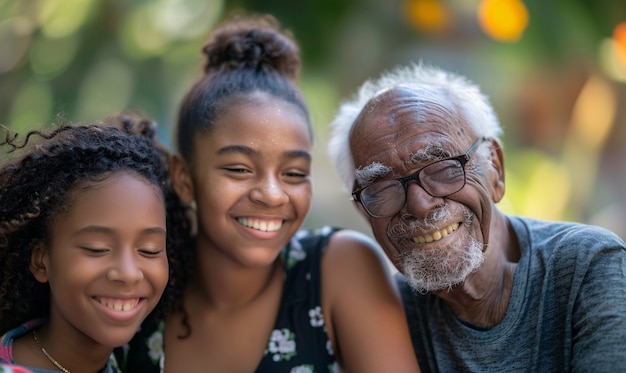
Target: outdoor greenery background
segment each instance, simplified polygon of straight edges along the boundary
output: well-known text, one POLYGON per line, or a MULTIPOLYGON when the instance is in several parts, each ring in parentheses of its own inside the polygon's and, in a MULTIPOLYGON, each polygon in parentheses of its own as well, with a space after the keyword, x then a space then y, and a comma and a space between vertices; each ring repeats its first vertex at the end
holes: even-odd
POLYGON ((236 12, 274 14, 301 44, 304 64, 300 83, 309 102, 316 132, 313 176, 315 196, 306 226, 332 224, 359 229, 369 234, 369 228, 355 210, 325 154, 329 122, 340 101, 352 95, 361 82, 397 65, 421 60, 463 74, 481 86, 492 102, 505 129, 505 142, 507 194, 500 206, 506 212, 547 219, 571 220, 601 225, 626 238, 626 104, 626 0, 238 0, 0 0, 0 123, 20 132, 56 122, 59 117, 75 122, 91 122, 128 108, 137 108, 158 122, 161 138, 168 146, 179 100, 201 72, 202 56, 199 52, 212 26, 236 12))

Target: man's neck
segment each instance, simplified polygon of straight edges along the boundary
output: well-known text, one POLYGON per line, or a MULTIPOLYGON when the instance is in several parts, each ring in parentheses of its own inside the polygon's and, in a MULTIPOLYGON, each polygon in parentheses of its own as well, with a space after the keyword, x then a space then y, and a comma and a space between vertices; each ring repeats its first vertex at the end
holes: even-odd
POLYGON ((520 255, 520 251, 516 236, 504 215, 498 212, 495 216, 490 231, 490 240, 485 252, 485 261, 477 272, 471 274, 465 281, 449 291, 432 292, 444 300, 449 306, 455 315, 466 322, 483 327, 493 327, 502 320, 506 312, 512 290, 514 274, 520 255))

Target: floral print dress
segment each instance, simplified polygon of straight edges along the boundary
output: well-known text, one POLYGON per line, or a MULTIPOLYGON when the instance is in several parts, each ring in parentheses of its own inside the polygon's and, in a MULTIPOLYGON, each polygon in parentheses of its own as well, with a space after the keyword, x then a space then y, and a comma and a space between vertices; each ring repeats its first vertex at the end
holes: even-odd
MULTIPOLYGON (((335 359, 332 347, 326 331, 321 306, 321 259, 330 237, 338 229, 327 226, 319 229, 299 231, 282 251, 280 255, 285 267, 285 280, 281 303, 277 318, 263 357, 255 373, 335 373, 340 371, 335 359)), ((164 320, 147 320, 132 341, 115 352, 118 361, 123 372, 133 373, 148 372, 162 372, 164 360, 163 339, 164 320)))

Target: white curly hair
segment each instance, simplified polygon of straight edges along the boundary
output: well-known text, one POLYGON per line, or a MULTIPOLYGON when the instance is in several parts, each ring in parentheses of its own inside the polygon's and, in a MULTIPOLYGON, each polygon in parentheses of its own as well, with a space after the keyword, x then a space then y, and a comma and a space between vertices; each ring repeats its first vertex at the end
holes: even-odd
POLYGON ((402 86, 428 96, 424 106, 434 104, 444 106, 459 114, 471 128, 477 136, 495 139, 501 145, 502 128, 488 98, 481 92, 478 86, 462 76, 420 62, 404 66, 399 66, 392 70, 385 72, 377 79, 369 80, 362 84, 355 95, 341 104, 334 118, 330 124, 332 131, 327 150, 338 174, 348 191, 352 190, 354 184, 356 171, 349 144, 349 139, 352 127, 360 114, 367 104, 381 93, 394 87, 402 86))

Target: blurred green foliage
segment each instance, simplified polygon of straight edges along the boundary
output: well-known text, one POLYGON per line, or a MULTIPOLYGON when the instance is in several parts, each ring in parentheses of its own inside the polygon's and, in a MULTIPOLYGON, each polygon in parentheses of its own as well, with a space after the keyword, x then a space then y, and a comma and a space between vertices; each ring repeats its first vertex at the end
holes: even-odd
POLYGON ((366 79, 398 64, 421 60, 464 74, 483 87, 491 99, 505 128, 505 152, 507 159, 507 195, 501 206, 504 211, 550 219, 576 220, 605 226, 626 237, 626 153, 623 146, 626 136, 624 94, 626 67, 616 62, 612 34, 619 23, 626 21, 626 2, 611 0, 524 0, 529 22, 518 42, 505 43, 486 36, 475 16, 481 0, 430 0, 449 23, 430 30, 407 16, 407 3, 421 0, 154 0, 0 0, 0 123, 20 132, 61 120, 89 123, 126 108, 136 108, 158 121, 162 139, 168 146, 179 100, 201 72, 201 48, 212 26, 235 13, 273 13, 295 36, 301 46, 304 64, 301 85, 308 99, 316 128, 315 199, 307 225, 331 223, 369 231, 362 218, 357 216, 326 158, 325 149, 329 122, 340 100, 349 96, 366 79), (594 146, 584 146, 584 141, 599 125, 583 113, 607 113, 600 130, 607 132, 594 146), (593 93, 583 101, 581 92, 595 81, 593 93))

